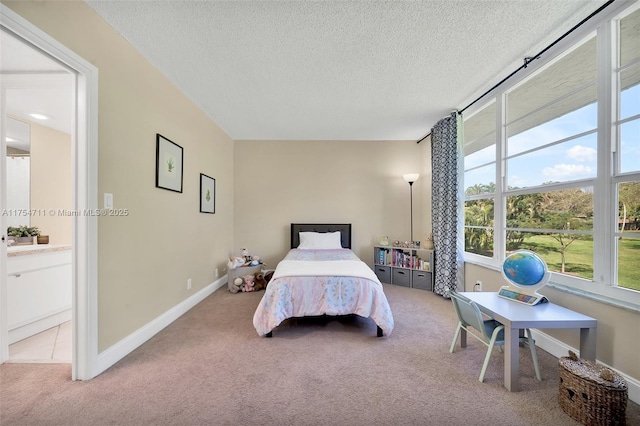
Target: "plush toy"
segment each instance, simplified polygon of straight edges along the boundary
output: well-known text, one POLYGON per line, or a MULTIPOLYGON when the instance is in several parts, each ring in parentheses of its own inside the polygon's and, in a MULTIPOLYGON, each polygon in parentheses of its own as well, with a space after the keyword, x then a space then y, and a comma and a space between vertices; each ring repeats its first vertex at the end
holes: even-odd
POLYGON ((230 258, 228 262, 228 268, 231 269, 235 269, 235 268, 243 266, 245 263, 245 262, 244 258, 240 257, 233 257, 235 258, 230 258))
POLYGON ((251 255, 250 257, 249 252, 246 248, 244 248, 241 250, 241 254, 244 259, 245 264, 246 263, 250 263, 251 259, 251 255))
POLYGON ((259 272, 254 274, 254 278, 255 276, 254 283, 254 287, 255 291, 257 291, 262 290, 266 288, 268 283, 267 282, 265 278, 263 273, 259 272))
POLYGON ((231 282, 231 280, 228 284, 229 291, 234 294, 239 292, 242 291, 243 285, 244 285, 244 281, 240 276, 231 282))
POLYGON ((273 276, 274 272, 273 270, 269 271, 265 274, 265 279, 267 283, 270 282, 273 276))
POLYGON ((245 292, 250 292, 255 291, 254 284, 255 286, 255 277, 252 275, 247 275, 242 277, 242 278, 244 280, 244 284, 241 291, 245 292))

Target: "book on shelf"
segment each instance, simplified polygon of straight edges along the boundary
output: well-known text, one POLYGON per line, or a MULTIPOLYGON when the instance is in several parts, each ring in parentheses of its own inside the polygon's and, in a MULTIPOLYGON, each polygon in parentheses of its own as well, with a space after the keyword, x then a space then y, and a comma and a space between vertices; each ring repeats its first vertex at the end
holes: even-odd
POLYGON ((379 249, 378 252, 378 263, 384 265, 386 262, 386 250, 384 249, 379 249))
POLYGON ((430 271, 431 267, 430 260, 426 260, 419 257, 416 248, 384 247, 376 247, 376 262, 377 264, 410 269, 430 271))

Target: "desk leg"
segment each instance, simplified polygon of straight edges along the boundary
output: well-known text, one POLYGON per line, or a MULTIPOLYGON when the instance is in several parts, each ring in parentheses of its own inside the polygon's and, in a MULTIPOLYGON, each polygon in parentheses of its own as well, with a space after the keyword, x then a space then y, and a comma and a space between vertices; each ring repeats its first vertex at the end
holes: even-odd
POLYGON ((580 328, 580 358, 590 360, 596 362, 596 328, 580 328))
POLYGON ((467 344, 467 331, 463 328, 461 328, 460 331, 460 344, 461 348, 466 348, 467 344))
POLYGON ((504 334, 505 332, 504 357, 504 384, 507 390, 514 392, 519 390, 518 382, 519 376, 519 328, 507 328, 505 325, 504 334))

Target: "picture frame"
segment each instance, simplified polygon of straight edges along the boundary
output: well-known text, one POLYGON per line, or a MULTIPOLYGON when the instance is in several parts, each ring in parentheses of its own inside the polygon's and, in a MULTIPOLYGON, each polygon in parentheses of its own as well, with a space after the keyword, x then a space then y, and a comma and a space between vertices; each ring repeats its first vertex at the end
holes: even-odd
POLYGON ((176 192, 183 193, 183 148, 175 143, 159 134, 156 135, 156 187, 165 189, 176 192))
POLYGON ((215 214, 215 179, 200 172, 200 212, 203 213, 215 214))

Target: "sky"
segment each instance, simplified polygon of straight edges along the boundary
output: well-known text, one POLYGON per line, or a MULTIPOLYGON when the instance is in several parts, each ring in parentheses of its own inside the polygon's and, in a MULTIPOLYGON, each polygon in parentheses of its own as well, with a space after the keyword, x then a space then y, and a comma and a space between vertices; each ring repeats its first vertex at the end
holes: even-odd
MULTIPOLYGON (((562 182, 596 177, 597 169, 597 105, 594 103, 508 138, 507 151, 510 156, 537 148, 580 134, 591 131, 589 134, 509 159, 507 163, 507 185, 511 187, 528 187, 551 181, 562 182)), ((620 173, 640 171, 640 104, 640 83, 620 93, 620 120, 636 116, 633 120, 620 125, 621 134, 620 173)), ((487 184, 495 181, 495 164, 490 164, 465 173, 464 189, 478 184, 487 184)), ((465 157, 465 169, 492 162, 495 158, 495 145, 483 149, 465 157)))

